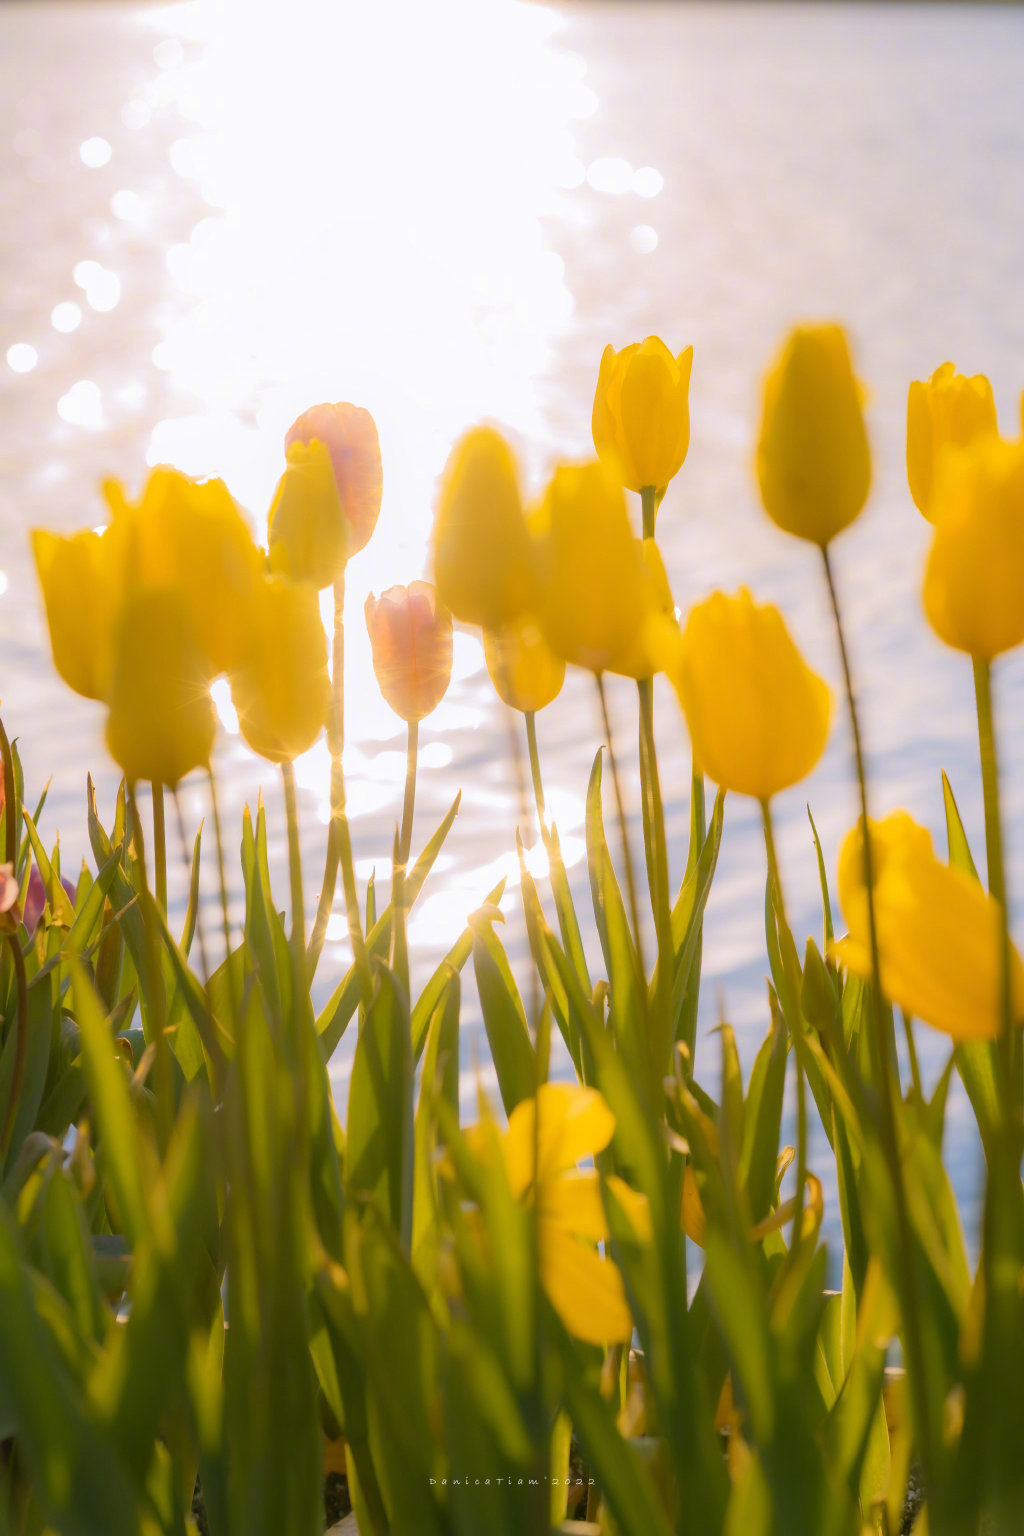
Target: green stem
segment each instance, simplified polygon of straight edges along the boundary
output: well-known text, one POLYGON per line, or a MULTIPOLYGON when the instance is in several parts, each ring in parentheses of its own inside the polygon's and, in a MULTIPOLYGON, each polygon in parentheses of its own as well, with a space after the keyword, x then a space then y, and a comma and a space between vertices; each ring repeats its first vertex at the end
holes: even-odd
POLYGON ((407 764, 402 822, 396 845, 396 858, 392 884, 392 929, 394 969, 408 991, 409 984, 408 952, 406 938, 406 902, 405 887, 407 867, 410 855, 415 798, 418 752, 418 723, 411 720, 408 724, 407 764))
POLYGON ((545 823, 546 810, 536 729, 536 714, 532 711, 527 711, 525 716, 529 759, 538 819, 542 838, 544 838, 546 830, 545 823))
POLYGON ((281 763, 281 771, 285 803, 289 865, 292 923, 292 944, 296 952, 298 968, 296 975, 296 985, 301 981, 305 951, 305 920, 296 785, 293 762, 286 760, 281 763))
POLYGON ((5 861, 11 864, 16 875, 19 863, 18 814, 17 789, 12 749, 4 726, 0 720, 0 752, 2 756, 3 782, 5 794, 4 810, 5 822, 5 861))
POLYGON ((975 657, 973 661, 984 806, 988 889, 1000 912, 1000 1002, 1002 1026, 998 1044, 1006 1101, 1004 1108, 1009 1118, 1021 1112, 1022 1089, 1019 1080, 1021 1054, 1014 1036, 1011 982, 1011 949, 1009 931, 1009 914, 1003 850, 1004 846, 1000 801, 998 760, 995 736, 990 662, 975 657))
POLYGON ((144 955, 148 1001, 155 1048, 154 1071, 154 1086, 157 1109, 157 1120, 162 1148, 166 1151, 173 1123, 173 1093, 169 1047, 166 1037, 166 1002, 159 958, 159 942, 153 897, 148 882, 144 834, 133 783, 127 783, 126 790, 128 806, 136 848, 136 867, 141 884, 140 901, 143 923, 144 955))
MULTIPOLYGON (((181 859, 187 888, 191 879, 191 854, 180 796, 176 788, 172 793, 180 847, 181 859)), ((204 985, 208 994, 210 975, 202 916, 202 902, 197 895, 196 927, 204 985)))
POLYGON ((650 890, 657 942, 657 994, 658 1016, 663 1035, 664 1071, 669 1072, 672 1043, 671 1001, 675 967, 675 953, 673 944, 668 858, 664 811, 656 752, 653 701, 653 677, 638 681, 640 740, 640 763, 644 812, 644 829, 650 890))
POLYGON ((881 982, 866 774, 858 714, 839 602, 827 546, 822 546, 823 565, 839 648, 855 755, 862 825, 863 871, 867 900, 872 971, 868 1011, 872 1026, 873 1047, 880 1099, 882 1144, 892 1189, 899 1239, 901 1306, 910 1398, 926 1490, 934 1491, 937 1467, 935 1447, 937 1425, 933 1422, 932 1399, 928 1387, 920 1315, 913 1236, 910 1223, 900 1155, 893 1078, 891 1029, 887 1030, 881 982))
POLYGON ((231 1002, 233 1028, 238 1026, 237 1011, 238 1002, 235 992, 231 961, 232 951, 232 936, 222 828, 214 775, 211 767, 209 771, 209 780, 220 890, 226 973, 228 981, 228 992, 231 1002))
POLYGON ((623 851, 628 900, 640 974, 639 978, 642 996, 646 991, 646 970, 644 960, 632 856, 630 848, 624 802, 614 749, 603 674, 595 673, 615 798, 623 851))
POLYGON ((652 486, 642 487, 640 492, 641 498, 643 534, 644 539, 653 539, 655 535, 655 525, 658 500, 656 488, 652 486))
POLYGON ((334 585, 334 617, 332 663, 332 693, 328 729, 328 744, 331 756, 330 802, 331 814, 328 830, 323 879, 309 947, 308 964, 311 979, 315 972, 323 947, 335 892, 340 855, 340 844, 335 816, 339 807, 344 808, 343 752, 344 744, 344 623, 345 573, 344 568, 334 585))
POLYGON ((418 722, 410 721, 408 725, 407 766, 399 850, 401 866, 404 875, 410 856, 415 801, 418 749, 418 722))
POLYGON ((153 782, 151 786, 154 839, 155 881, 156 900, 162 913, 167 913, 167 865, 164 787, 161 783, 153 782))
POLYGON ((17 1001, 15 1053, 9 1097, 0 1138, 0 1162, 7 1152, 23 1084, 26 1067, 29 1023, 28 1010, 28 984, 23 953, 16 933, 9 932, 5 935, 14 965, 17 989, 17 1001))
POLYGON ((798 977, 792 974, 791 957, 794 952, 786 911, 777 856, 770 805, 766 798, 761 804, 769 877, 772 893, 772 905, 780 931, 782 961, 790 997, 789 1013, 792 1026, 796 1069, 797 1104, 796 1190, 791 1252, 796 1253, 802 1234, 805 1188, 807 1173, 807 1125, 806 1080, 804 1058, 803 1023, 799 1005, 800 990, 798 977))

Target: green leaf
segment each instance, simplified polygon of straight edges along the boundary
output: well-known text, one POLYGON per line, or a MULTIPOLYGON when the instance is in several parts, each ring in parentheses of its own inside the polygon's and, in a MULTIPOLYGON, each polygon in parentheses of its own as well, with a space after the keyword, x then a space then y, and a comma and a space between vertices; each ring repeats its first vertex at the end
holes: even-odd
POLYGON ((378 960, 376 986, 372 1003, 360 1028, 350 1080, 345 1176, 349 1190, 369 1197, 406 1244, 410 1241, 413 1191, 413 1075, 408 1002, 393 972, 378 960))
POLYGON ((947 833, 949 862, 952 867, 960 869, 978 879, 977 870, 952 789, 944 771, 942 777, 943 796, 947 833))
POLYGON ((833 917, 824 858, 819 837, 810 807, 808 804, 807 813, 811 827, 816 854, 823 909, 823 950, 827 954, 834 937, 833 917))
MULTIPOLYGON (((507 1115, 523 1099, 531 1097, 536 1092, 537 1074, 536 1059, 524 1010, 505 952, 493 929, 493 918, 485 907, 471 917, 470 924, 473 930, 473 960, 484 1023, 502 1099, 507 1115)), ((498 915, 496 907, 490 911, 498 915)))

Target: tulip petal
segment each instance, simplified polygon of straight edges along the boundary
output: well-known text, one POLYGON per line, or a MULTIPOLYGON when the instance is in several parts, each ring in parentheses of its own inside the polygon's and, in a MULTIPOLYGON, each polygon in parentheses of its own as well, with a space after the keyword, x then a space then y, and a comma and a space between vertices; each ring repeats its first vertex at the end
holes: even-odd
POLYGON ((617 1266, 609 1259, 601 1257, 595 1249, 566 1234, 557 1226, 541 1223, 538 1232, 540 1272, 544 1290, 565 1327, 576 1337, 594 1344, 628 1342, 632 1336, 633 1327, 622 1278, 617 1266))

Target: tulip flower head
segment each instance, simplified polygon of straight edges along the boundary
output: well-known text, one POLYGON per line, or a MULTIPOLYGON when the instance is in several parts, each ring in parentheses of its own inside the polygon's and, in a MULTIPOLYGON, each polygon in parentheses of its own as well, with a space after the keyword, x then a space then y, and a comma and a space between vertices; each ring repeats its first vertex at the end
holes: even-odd
POLYGON ((625 488, 638 492, 649 486, 660 496, 683 465, 690 442, 689 389, 694 349, 690 345, 674 357, 663 341, 653 335, 618 352, 609 344, 602 356, 592 415, 593 440, 599 457, 619 475, 625 488))
POLYGON ((990 382, 983 374, 969 377, 957 373, 952 362, 945 362, 924 382, 915 380, 910 384, 908 396, 906 457, 909 488, 915 504, 925 517, 934 522, 930 509, 939 455, 947 449, 965 447, 978 436, 997 432, 996 409, 990 382))
POLYGON ((286 453, 296 444, 317 441, 327 448, 346 525, 345 546, 349 558, 364 547, 374 531, 381 507, 383 487, 381 457, 377 429, 372 415, 364 408, 343 402, 334 404, 324 403, 313 406, 298 417, 287 432, 285 440, 286 453))
POLYGON ((409 724, 421 720, 441 702, 450 681, 453 657, 452 617, 431 584, 416 580, 407 587, 395 585, 378 597, 368 596, 364 609, 375 674, 386 703, 409 724))
POLYGON ((597 673, 608 671, 631 676, 649 676, 659 669, 659 626, 665 620, 655 576, 645 560, 642 543, 632 533, 623 490, 612 470, 598 460, 586 465, 560 465, 549 484, 537 516, 541 594, 538 613, 542 630, 552 651, 567 662, 597 673))
POLYGON ((263 576, 255 589, 245 654, 230 676, 232 700, 237 712, 241 734, 252 750, 273 762, 288 762, 311 748, 326 722, 330 701, 330 680, 327 668, 327 643, 320 615, 317 591, 311 584, 294 582, 280 575, 263 576))
MULTIPOLYGON (((929 832, 902 810, 870 824, 875 910, 882 990, 893 1004, 957 1041, 997 1038, 1002 1026, 1001 915, 998 904, 972 876, 937 859, 929 832)), ((868 979, 872 973, 867 892, 864 880, 863 835, 860 823, 844 839, 839 858, 839 898, 849 926, 849 935, 834 946, 835 957, 853 973, 868 979)), ((1011 949, 1011 1002, 1014 1024, 1024 1024, 1024 966, 1016 949, 1011 949)))
POLYGON ((763 504, 770 517, 781 529, 824 547, 857 517, 868 498, 871 476, 870 453, 862 411, 861 389, 853 370, 846 333, 836 324, 795 327, 765 380, 761 426, 757 452, 757 472, 763 504))
POLYGON ((745 587, 732 597, 718 592, 693 608, 667 667, 687 720, 696 764, 723 788, 765 801, 805 777, 820 759, 826 745, 831 713, 831 693, 825 682, 806 665, 775 605, 758 605, 745 587))
POLYGON ((453 447, 442 476, 433 532, 434 577, 440 599, 458 622, 498 629, 528 613, 536 604, 535 552, 523 510, 516 465, 511 448, 497 431, 484 425, 469 430, 453 447))
POLYGON ((523 713, 534 713, 550 704, 560 692, 565 676, 565 662, 550 650, 536 621, 528 617, 505 626, 499 631, 485 630, 483 637, 485 662, 496 691, 506 705, 523 713))
POLYGON ((121 576, 116 550, 108 532, 85 531, 65 538, 38 528, 32 532, 32 547, 43 597, 54 664, 65 683, 81 696, 102 701, 108 696, 112 666, 113 616, 121 596, 121 576))
POLYGON ((343 510, 329 451, 325 444, 315 439, 308 442, 297 440, 286 449, 287 466, 275 493, 268 519, 268 532, 271 567, 294 580, 310 582, 317 589, 332 586, 344 570, 347 557, 348 526, 343 510))
POLYGON ((949 645, 986 662, 1024 642, 1024 439, 1010 444, 991 434, 975 437, 965 449, 945 451, 929 506, 935 531, 925 570, 923 595, 925 611, 933 630, 949 645))

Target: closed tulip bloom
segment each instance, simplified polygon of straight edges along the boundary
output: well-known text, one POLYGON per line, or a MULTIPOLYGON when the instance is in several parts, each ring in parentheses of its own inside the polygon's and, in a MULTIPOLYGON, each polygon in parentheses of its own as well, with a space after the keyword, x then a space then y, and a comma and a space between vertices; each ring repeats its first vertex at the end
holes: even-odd
POLYGON ((661 494, 683 465, 690 442, 689 389, 693 357, 692 345, 674 357, 659 337, 651 336, 618 352, 609 344, 602 356, 592 415, 593 440, 599 457, 620 474, 625 488, 638 492, 648 486, 661 494))
POLYGON ((483 636, 485 660, 490 677, 500 698, 509 706, 524 713, 534 713, 544 708, 556 698, 564 682, 565 662, 554 655, 547 644, 535 619, 528 617, 505 626, 499 631, 485 630, 483 636))
MULTIPOLYGON (((1002 1031, 1001 914, 997 903, 972 876, 937 859, 929 832, 901 810, 870 824, 875 910, 882 990, 893 1004, 957 1041, 994 1038, 1002 1031)), ((853 973, 868 979, 872 970, 867 893, 864 880, 862 827, 859 823, 844 839, 839 858, 839 896, 850 934, 834 946, 836 957, 853 973)), ((1015 948, 1011 950, 1011 998, 1014 1023, 1024 1022, 1024 967, 1015 948)))
POLYGON ((524 515, 515 460, 507 441, 493 428, 482 426, 471 429, 455 444, 443 472, 433 532, 434 577, 440 599, 457 621, 496 630, 535 608, 537 584, 534 548, 524 515))
POLYGON ((770 517, 781 529, 824 547, 857 517, 867 500, 871 478, 870 451, 862 412, 861 389, 854 374, 846 334, 838 324, 795 327, 765 381, 761 425, 757 453, 757 472, 763 504, 770 517))
POLYGON ((976 438, 967 448, 945 454, 930 504, 935 530, 925 569, 923 596, 926 615, 935 632, 949 645, 987 662, 1024 641, 1024 440, 1008 443, 993 435, 976 438))
POLYGON ((431 584, 423 581, 415 581, 407 587, 395 585, 378 597, 368 596, 364 612, 371 645, 374 670, 384 699, 400 717, 410 723, 419 721, 434 710, 446 692, 451 676, 453 653, 452 617, 431 584))
POLYGON ((632 533, 622 487, 612 470, 599 461, 584 465, 560 465, 549 484, 536 519, 541 590, 538 617, 551 650, 567 662, 598 673, 609 671, 635 675, 627 669, 634 664, 649 665, 645 634, 648 623, 659 614, 653 580, 644 559, 641 541, 632 533))
POLYGON ((106 739, 109 750, 130 784, 144 779, 174 788, 191 769, 208 766, 215 736, 216 717, 209 693, 210 666, 195 636, 187 603, 178 589, 135 587, 125 597, 115 631, 106 739))
POLYGON ((330 680, 327 668, 327 643, 320 615, 317 591, 311 584, 294 582, 278 575, 264 576, 255 588, 245 656, 230 675, 232 701, 237 712, 241 734, 252 750, 273 762, 288 762, 311 748, 325 724, 330 702, 330 680))
POLYGON ((831 712, 831 693, 824 681, 807 667, 775 605, 757 605, 746 588, 733 597, 718 592, 693 608, 667 669, 687 719, 696 764, 724 789, 766 800, 805 777, 817 763, 826 746, 831 712))
POLYGON ((909 488, 915 504, 926 518, 933 520, 929 505, 935 483, 935 471, 939 456, 948 447, 964 447, 976 437, 997 432, 996 409, 990 382, 984 375, 969 377, 957 373, 952 362, 944 362, 926 382, 914 381, 909 386, 908 402, 906 458, 909 488))
POLYGON ((152 471, 139 503, 129 504, 118 481, 107 481, 103 488, 113 515, 113 527, 109 535, 120 548, 127 585, 145 587, 173 587, 183 595, 196 637, 214 674, 232 669, 245 647, 245 630, 252 593, 263 561, 240 510, 221 479, 193 480, 173 468, 159 467, 152 471))
POLYGON ((381 507, 383 486, 381 457, 377 429, 372 415, 364 408, 346 402, 317 404, 306 411, 290 426, 285 439, 286 451, 295 444, 318 441, 326 446, 347 527, 346 540, 347 556, 351 557, 365 546, 374 531, 381 507))
POLYGON ((43 596, 54 664, 62 679, 76 692, 91 699, 106 699, 109 689, 112 664, 112 619, 120 594, 121 583, 115 549, 107 534, 85 531, 66 538, 37 528, 32 533, 32 547, 43 596))
POLYGON ((347 556, 347 527, 328 448, 317 440, 307 442, 297 441, 287 448, 287 466, 278 484, 268 518, 268 534, 271 567, 294 580, 308 582, 318 589, 332 586, 344 570, 347 556))

